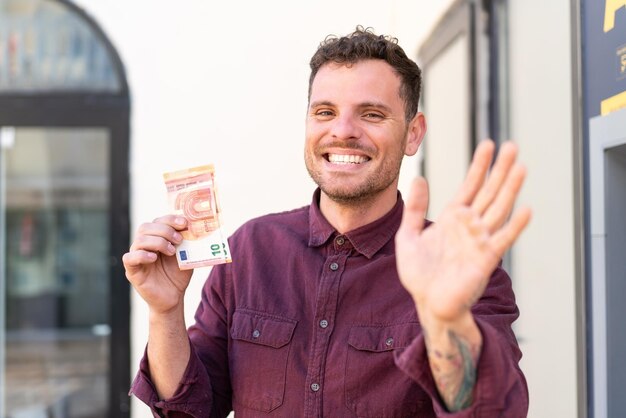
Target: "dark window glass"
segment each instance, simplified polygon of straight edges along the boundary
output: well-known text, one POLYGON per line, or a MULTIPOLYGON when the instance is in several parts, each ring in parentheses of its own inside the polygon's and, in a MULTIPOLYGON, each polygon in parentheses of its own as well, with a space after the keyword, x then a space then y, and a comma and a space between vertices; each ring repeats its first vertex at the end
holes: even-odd
POLYGON ((2 246, 0 279, 6 318, 0 341, 4 348, 4 362, 0 366, 4 379, 4 394, 0 401, 7 417, 107 417, 109 377, 109 235, 109 132, 101 128, 4 128, 0 137, 0 188, 2 192, 0 207, 2 246))

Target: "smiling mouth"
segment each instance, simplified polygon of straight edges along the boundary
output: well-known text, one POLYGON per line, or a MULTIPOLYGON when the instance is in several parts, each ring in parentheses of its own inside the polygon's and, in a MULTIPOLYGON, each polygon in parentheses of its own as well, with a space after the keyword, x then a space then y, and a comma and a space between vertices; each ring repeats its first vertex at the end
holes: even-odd
POLYGON ((330 163, 337 164, 361 164, 370 160, 370 158, 365 156, 359 155, 332 154, 326 154, 326 158, 330 163))

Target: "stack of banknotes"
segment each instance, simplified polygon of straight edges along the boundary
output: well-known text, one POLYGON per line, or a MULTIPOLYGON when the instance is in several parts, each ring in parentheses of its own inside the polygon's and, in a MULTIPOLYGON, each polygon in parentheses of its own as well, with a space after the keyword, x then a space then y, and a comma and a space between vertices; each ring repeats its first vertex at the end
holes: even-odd
POLYGON ((184 216, 187 220, 187 226, 185 230, 180 231, 184 239, 176 248, 176 254, 180 270, 232 262, 230 251, 226 237, 223 232, 220 217, 221 212, 217 195, 217 188, 215 182, 215 172, 213 164, 163 174, 167 190, 170 209, 172 214, 184 216))

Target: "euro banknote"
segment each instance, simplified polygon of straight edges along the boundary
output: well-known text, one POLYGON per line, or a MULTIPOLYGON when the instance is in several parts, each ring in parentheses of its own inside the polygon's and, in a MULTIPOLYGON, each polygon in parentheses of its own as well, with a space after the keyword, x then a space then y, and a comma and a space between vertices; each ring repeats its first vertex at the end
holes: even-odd
POLYGON ((221 211, 217 194, 214 165, 210 164, 167 173, 163 175, 167 191, 169 207, 173 214, 184 216, 187 220, 187 226, 185 230, 180 231, 183 238, 182 242, 176 246, 176 255, 180 270, 232 262, 229 246, 222 229, 221 218, 221 211))

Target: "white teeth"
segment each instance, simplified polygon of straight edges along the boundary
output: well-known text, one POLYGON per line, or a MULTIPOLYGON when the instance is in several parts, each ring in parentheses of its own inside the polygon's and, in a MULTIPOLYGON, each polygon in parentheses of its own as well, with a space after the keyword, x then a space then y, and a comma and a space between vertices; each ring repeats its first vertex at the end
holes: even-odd
POLYGON ((342 164, 360 164, 369 160, 370 159, 364 156, 355 155, 333 154, 328 154, 328 159, 331 163, 342 164))

